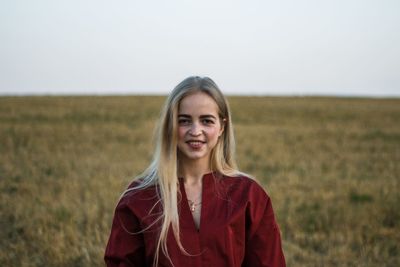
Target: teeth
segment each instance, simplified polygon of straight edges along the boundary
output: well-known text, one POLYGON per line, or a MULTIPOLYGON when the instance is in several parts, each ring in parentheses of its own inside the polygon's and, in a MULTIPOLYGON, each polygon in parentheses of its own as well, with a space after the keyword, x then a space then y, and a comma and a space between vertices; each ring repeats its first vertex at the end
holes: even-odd
POLYGON ((203 144, 203 142, 199 141, 189 141, 188 143, 193 146, 199 146, 203 144))
POLYGON ((199 141, 198 141, 190 141, 188 142, 192 145, 199 145, 203 143, 199 141))

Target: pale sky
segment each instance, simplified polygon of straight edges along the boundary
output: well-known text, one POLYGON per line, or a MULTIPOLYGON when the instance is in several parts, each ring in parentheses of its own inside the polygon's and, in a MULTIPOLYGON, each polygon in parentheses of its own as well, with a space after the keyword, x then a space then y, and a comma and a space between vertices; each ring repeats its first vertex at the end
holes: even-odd
POLYGON ((226 1, 212 0, 193 1, 185 0, 152 1, 120 0, 111 1, 89 0, 0 0, 0 94, 146 94, 166 94, 185 77, 192 75, 208 76, 215 80, 225 94, 290 95, 331 95, 400 96, 400 0, 286 0, 276 1, 260 0, 226 1))

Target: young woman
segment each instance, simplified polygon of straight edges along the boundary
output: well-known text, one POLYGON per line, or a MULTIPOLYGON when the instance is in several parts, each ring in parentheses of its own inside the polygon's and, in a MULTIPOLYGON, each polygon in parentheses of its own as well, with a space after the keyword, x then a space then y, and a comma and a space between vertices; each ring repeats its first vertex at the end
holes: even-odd
POLYGON ((159 121, 156 146, 153 161, 143 174, 137 177, 123 194, 116 208, 110 236, 105 254, 106 266, 161 266, 190 267, 205 266, 209 267, 272 266, 285 266, 285 261, 281 246, 280 232, 274 216, 270 198, 258 183, 238 170, 234 158, 234 139, 230 111, 226 99, 213 81, 206 77, 189 77, 175 87, 166 102, 159 121))

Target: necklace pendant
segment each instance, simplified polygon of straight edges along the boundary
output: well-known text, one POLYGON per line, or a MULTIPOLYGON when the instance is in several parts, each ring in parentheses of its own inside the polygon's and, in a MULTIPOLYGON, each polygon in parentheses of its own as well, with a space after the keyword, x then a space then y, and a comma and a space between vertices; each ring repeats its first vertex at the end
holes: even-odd
POLYGON ((190 203, 190 208, 191 212, 194 212, 195 210, 195 204, 194 203, 190 203))

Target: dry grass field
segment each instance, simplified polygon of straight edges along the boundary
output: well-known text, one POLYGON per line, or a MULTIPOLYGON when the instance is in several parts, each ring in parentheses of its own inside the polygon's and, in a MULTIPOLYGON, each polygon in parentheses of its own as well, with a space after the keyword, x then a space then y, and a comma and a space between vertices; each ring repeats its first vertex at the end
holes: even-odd
MULTIPOLYGON (((230 97, 237 142, 237 153, 239 165, 243 171, 253 174, 262 182, 272 199, 282 234, 286 258, 289 266, 400 266, 400 99, 369 99, 298 97, 283 98, 275 97, 230 97)), ((122 96, 118 97, 0 97, 0 266, 103 266, 103 253, 109 233, 114 207, 119 196, 132 178, 148 165, 151 155, 153 129, 164 97, 122 96)))

